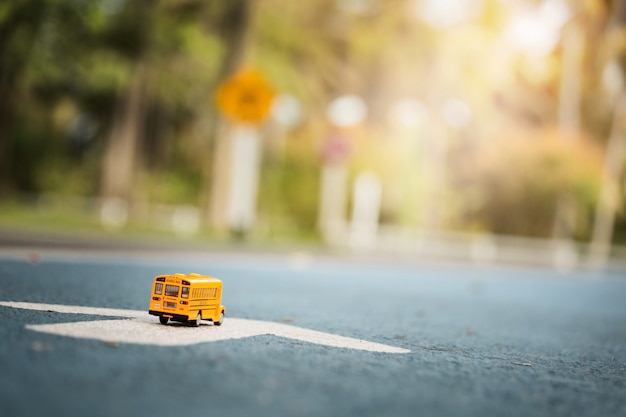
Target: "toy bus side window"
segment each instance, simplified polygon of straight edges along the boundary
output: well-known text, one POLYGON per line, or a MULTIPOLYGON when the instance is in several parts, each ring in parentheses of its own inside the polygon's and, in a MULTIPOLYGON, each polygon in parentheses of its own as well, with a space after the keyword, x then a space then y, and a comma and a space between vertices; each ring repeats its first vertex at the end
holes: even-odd
POLYGON ((183 287, 182 290, 181 294, 181 298, 185 298, 185 299, 189 298, 189 288, 187 287, 183 287))
POLYGON ((159 283, 158 282, 155 286, 155 288, 154 293, 160 295, 162 294, 163 288, 163 284, 159 283))

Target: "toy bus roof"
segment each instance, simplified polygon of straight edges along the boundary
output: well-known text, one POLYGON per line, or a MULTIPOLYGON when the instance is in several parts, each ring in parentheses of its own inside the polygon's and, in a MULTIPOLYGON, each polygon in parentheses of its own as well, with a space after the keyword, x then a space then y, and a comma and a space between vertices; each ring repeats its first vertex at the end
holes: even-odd
POLYGON ((209 276, 205 275, 201 275, 196 273, 182 274, 184 273, 177 273, 173 274, 159 275, 159 277, 165 277, 169 276, 176 277, 187 280, 191 283, 210 282, 221 283, 222 281, 214 277, 209 276))

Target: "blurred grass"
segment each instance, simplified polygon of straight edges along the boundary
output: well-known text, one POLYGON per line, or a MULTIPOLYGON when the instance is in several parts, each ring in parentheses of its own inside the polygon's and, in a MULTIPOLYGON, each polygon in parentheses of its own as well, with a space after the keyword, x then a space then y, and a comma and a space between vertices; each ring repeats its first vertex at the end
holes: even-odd
POLYGON ((0 226, 16 227, 35 230, 39 229, 56 230, 62 231, 70 229, 75 230, 94 230, 101 227, 98 221, 91 216, 74 212, 69 212, 61 207, 51 208, 49 207, 45 208, 38 205, 26 205, 14 200, 0 204, 0 226))
POLYGON ((132 241, 149 241, 157 244, 162 243, 170 245, 222 245, 235 244, 244 246, 273 248, 290 247, 318 247, 321 243, 319 237, 314 233, 303 233, 293 234, 293 228, 277 219, 273 219, 264 226, 245 236, 234 234, 228 231, 216 231, 203 224, 195 233, 185 234, 176 233, 172 227, 152 221, 141 215, 135 215, 121 228, 106 228, 100 220, 98 209, 94 201, 78 198, 69 199, 65 197, 53 196, 23 196, 21 200, 13 199, 0 203, 0 230, 11 233, 45 234, 63 236, 81 235, 132 241))

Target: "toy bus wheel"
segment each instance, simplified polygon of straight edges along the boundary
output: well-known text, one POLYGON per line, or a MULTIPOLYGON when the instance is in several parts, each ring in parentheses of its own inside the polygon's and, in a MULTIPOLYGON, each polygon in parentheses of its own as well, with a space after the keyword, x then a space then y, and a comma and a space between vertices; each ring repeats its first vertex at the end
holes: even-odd
POLYGON ((160 316, 159 319, 160 323, 164 325, 166 325, 168 323, 169 319, 170 318, 166 317, 160 316))
POLYGON ((224 319, 224 313, 221 313, 220 316, 219 321, 214 322, 214 325, 219 326, 223 323, 224 319))
POLYGON ((201 312, 199 311, 197 316, 196 319, 191 321, 192 326, 197 327, 200 325, 201 317, 201 312))

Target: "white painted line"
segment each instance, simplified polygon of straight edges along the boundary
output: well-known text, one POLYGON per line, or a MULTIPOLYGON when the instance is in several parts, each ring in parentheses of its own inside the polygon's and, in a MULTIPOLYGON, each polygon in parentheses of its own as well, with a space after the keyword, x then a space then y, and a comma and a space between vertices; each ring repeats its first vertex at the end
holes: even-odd
POLYGON ((409 350, 387 345, 332 334, 279 323, 227 317, 222 326, 214 326, 208 322, 204 322, 197 328, 177 324, 161 325, 155 317, 149 316, 146 311, 129 310, 16 302, 0 302, 2 306, 32 310, 117 317, 125 317, 130 319, 88 321, 25 326, 30 330, 75 338, 94 339, 106 342, 126 343, 162 346, 180 346, 265 335, 276 336, 326 346, 375 352, 390 353, 409 353, 409 350))
POLYGON ((47 304, 23 302, 0 301, 0 305, 8 307, 31 310, 57 312, 61 313, 80 314, 105 316, 118 317, 128 317, 132 318, 145 316, 148 312, 133 310, 117 309, 93 307, 73 306, 51 304, 47 304))

